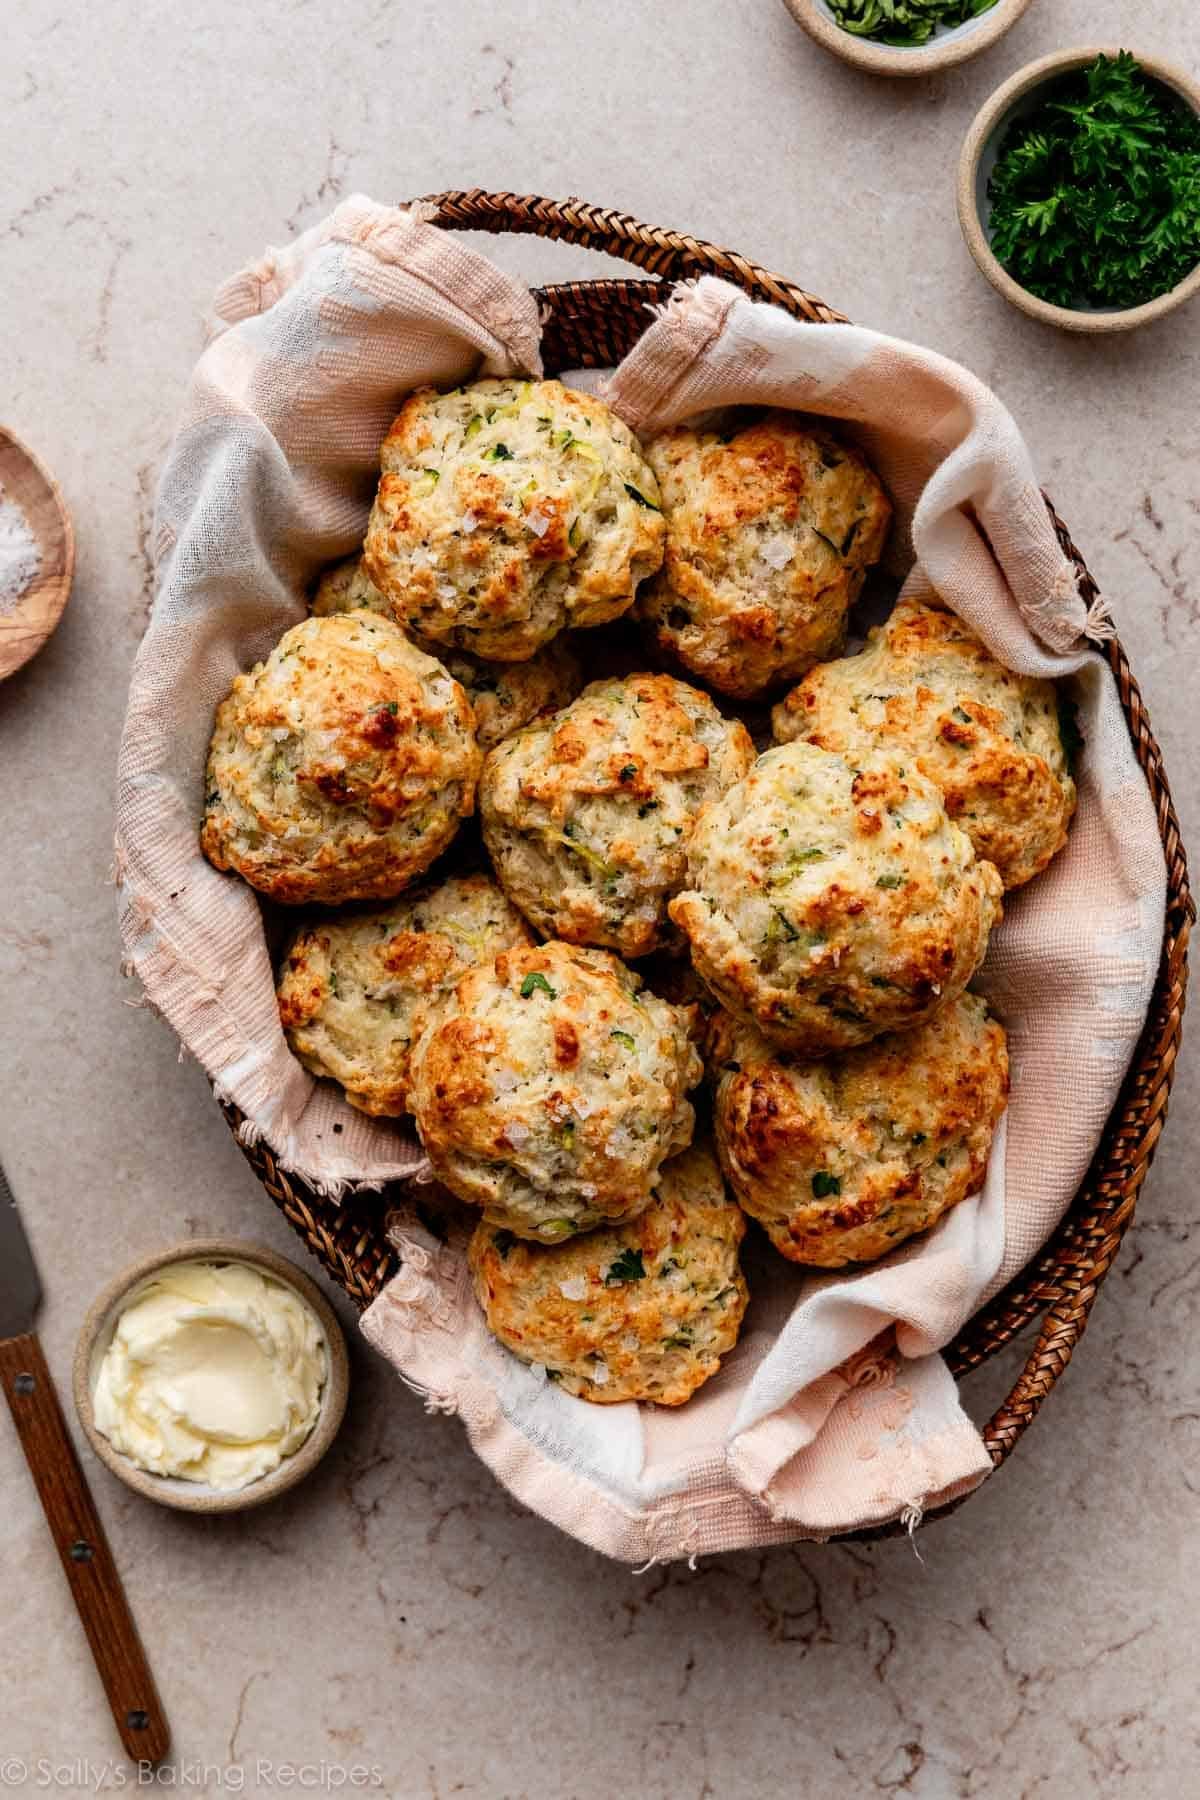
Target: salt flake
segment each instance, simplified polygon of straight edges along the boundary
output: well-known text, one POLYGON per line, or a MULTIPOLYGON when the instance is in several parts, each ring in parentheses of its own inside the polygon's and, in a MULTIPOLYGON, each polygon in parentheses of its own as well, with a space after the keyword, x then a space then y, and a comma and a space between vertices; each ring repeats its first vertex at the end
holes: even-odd
POLYGON ((758 555, 768 566, 777 571, 781 570, 791 563, 796 553, 796 547, 793 541, 784 534, 778 533, 764 540, 759 549, 758 555))

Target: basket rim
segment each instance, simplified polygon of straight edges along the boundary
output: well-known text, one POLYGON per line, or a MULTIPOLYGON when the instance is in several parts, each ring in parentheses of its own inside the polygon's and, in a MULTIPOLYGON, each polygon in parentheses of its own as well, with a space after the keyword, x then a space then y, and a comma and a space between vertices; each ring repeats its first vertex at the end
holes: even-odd
MULTIPOLYGON (((1112 668, 1134 750, 1151 794, 1167 866, 1168 892, 1162 951, 1145 1028, 1090 1168, 1063 1219, 1044 1247, 1004 1290, 977 1312, 943 1354, 958 1379, 980 1365, 1040 1318, 1039 1333, 1009 1393, 982 1429, 994 1469, 1006 1460, 1067 1366, 1123 1239, 1162 1134, 1177 1062, 1186 998, 1189 937, 1195 914, 1184 847, 1160 748, 1125 650, 1116 636, 1090 639, 1112 668)), ((419 202, 430 221, 443 228, 543 236, 607 253, 647 271, 652 279, 606 278, 565 282, 532 290, 549 317, 577 325, 603 305, 639 310, 644 325, 678 282, 713 273, 800 319, 823 324, 847 323, 846 316, 798 284, 715 244, 572 198, 564 201, 472 188, 423 196, 419 202)), ((282 1170, 267 1145, 246 1143, 242 1114, 223 1101, 221 1107, 255 1173, 309 1249, 360 1309, 371 1303, 399 1262, 385 1235, 386 1208, 374 1194, 369 1208, 321 1199, 299 1178, 282 1170)), ((1077 567, 1081 593, 1090 610, 1100 590, 1047 495, 1047 507, 1064 550, 1077 567)), ((872 1539, 900 1529, 893 1525, 853 1535, 872 1539)), ((968 1496, 926 1517, 950 1512, 968 1496)), ((587 356, 586 331, 575 347, 587 356)))

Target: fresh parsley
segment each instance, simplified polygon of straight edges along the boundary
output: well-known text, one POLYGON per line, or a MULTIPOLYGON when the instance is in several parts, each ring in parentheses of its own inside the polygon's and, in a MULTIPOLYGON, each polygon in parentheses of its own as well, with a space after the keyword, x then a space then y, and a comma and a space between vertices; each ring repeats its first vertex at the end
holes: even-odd
POLYGON ((606 1288, 644 1279, 646 1275, 642 1249, 626 1249, 621 1252, 608 1267, 604 1277, 606 1288))
POLYGON ((1127 308, 1143 304, 1179 284, 1200 262, 1200 117, 1146 75, 1132 55, 1122 50, 1064 78, 1035 112, 1015 121, 1004 138, 989 185, 991 245, 997 257, 1013 277, 1031 293, 1055 305, 1127 308))
POLYGON ((811 1189, 814 1197, 818 1199, 840 1195, 841 1191, 841 1182, 840 1178, 825 1170, 818 1170, 811 1179, 811 1189))
POLYGON ((897 46, 912 46, 927 43, 938 28, 946 29, 961 25, 991 10, 998 0, 829 0, 830 9, 837 24, 850 34, 897 46))

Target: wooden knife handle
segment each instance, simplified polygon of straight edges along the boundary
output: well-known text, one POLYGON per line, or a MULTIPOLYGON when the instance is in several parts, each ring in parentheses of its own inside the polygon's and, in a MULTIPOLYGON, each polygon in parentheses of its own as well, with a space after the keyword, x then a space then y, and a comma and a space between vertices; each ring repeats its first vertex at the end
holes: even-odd
POLYGON ((170 1741, 168 1725, 98 1514, 69 1435, 51 1377, 35 1333, 0 1341, 0 1380, 125 1750, 132 1760, 153 1764, 166 1757, 170 1741))

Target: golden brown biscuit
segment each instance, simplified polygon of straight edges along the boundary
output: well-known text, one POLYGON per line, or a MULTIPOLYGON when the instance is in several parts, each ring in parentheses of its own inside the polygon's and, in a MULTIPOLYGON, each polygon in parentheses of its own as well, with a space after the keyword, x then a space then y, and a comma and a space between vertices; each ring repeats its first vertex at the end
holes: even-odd
POLYGON ((311 1072, 340 1082, 351 1105, 368 1114, 398 1116, 407 1110, 411 1048, 431 1018, 431 1010, 469 967, 492 960, 501 950, 533 942, 522 918, 486 874, 456 876, 404 896, 386 908, 306 924, 291 941, 281 966, 278 988, 279 1013, 291 1048, 311 1072))
POLYGON ((360 553, 336 563, 322 575, 310 603, 310 611, 313 616, 322 617, 365 610, 396 622, 390 604, 366 573, 360 553))
POLYGON ((745 780, 703 809, 688 848, 688 888, 669 904, 670 917, 687 933, 698 970, 731 1012, 758 1025, 775 1042, 812 1056, 860 1044, 882 1033, 921 1023, 962 990, 984 958, 991 926, 1000 918, 1000 879, 991 863, 977 861, 968 837, 948 819, 938 790, 912 766, 875 750, 851 761, 803 742, 764 752, 745 780))
POLYGON ((655 480, 632 433, 601 401, 553 382, 487 379, 445 394, 422 388, 408 398, 382 446, 380 483, 364 546, 365 571, 389 599, 398 621, 427 639, 504 661, 525 661, 565 626, 597 626, 629 610, 638 583, 660 566, 665 533, 655 480))
POLYGON ((639 962, 638 971, 649 991, 677 1008, 688 1020, 692 1038, 707 1068, 710 1036, 714 1021, 725 1016, 719 1001, 697 972, 686 950, 686 940, 681 938, 681 949, 658 952, 639 962))
POLYGON ((844 641, 848 609, 860 591, 867 570, 882 555, 892 511, 882 486, 861 454, 793 413, 775 410, 729 433, 679 426, 656 439, 645 453, 659 480, 667 526, 666 558, 660 574, 639 593, 638 610, 661 646, 711 686, 736 697, 749 698, 803 673, 818 659, 839 653, 844 641))
POLYGON ((282 903, 392 897, 420 874, 451 841, 462 818, 472 813, 481 759, 467 695, 438 662, 416 649, 392 622, 358 613, 306 620, 287 631, 265 662, 237 678, 218 711, 209 756, 201 849, 218 870, 234 869, 253 886, 282 903))
POLYGON ((901 601, 885 624, 873 630, 862 654, 817 666, 773 711, 774 732, 780 743, 800 739, 840 753, 873 744, 904 748, 918 769, 941 789, 948 814, 969 834, 978 855, 996 865, 1008 890, 1037 875, 1065 843, 1077 800, 1061 730, 1058 695, 1053 682, 1015 674, 996 661, 954 613, 915 601, 901 601))
POLYGON ((668 676, 643 674, 591 684, 567 709, 509 738, 486 758, 479 797, 484 840, 505 891, 542 933, 568 941, 612 948, 626 957, 639 957, 659 945, 668 930, 666 903, 685 881, 687 845, 698 808, 746 774, 755 752, 743 725, 723 719, 707 695, 668 676))
POLYGON ((514 949, 463 976, 412 1054, 410 1103, 435 1176, 463 1200, 483 1207, 486 1219, 519 1235, 551 1243, 612 1220, 633 1217, 647 1206, 662 1162, 691 1140, 694 1111, 685 1096, 703 1072, 688 1034, 688 1019, 651 994, 639 992, 640 982, 621 962, 605 953, 552 942, 535 949, 514 949))
POLYGON ((819 1061, 806 1061, 771 1046, 755 1028, 724 1017, 717 1042, 714 1125, 721 1164, 742 1206, 765 1227, 776 1248, 792 1261, 828 1268, 877 1259, 917 1232, 926 1231, 955 1204, 979 1190, 1008 1091, 1006 1035, 978 996, 964 993, 923 1025, 819 1061))
MULTIPOLYGON (((418 646, 439 660, 466 691, 475 715, 477 742, 484 753, 530 721, 567 705, 583 684, 578 660, 564 638, 558 637, 526 662, 516 663, 489 660, 464 651, 430 644, 409 633, 418 646)), ((321 580, 310 608, 315 616, 366 609, 392 619, 392 608, 362 568, 361 557, 353 557, 335 566, 321 580)))
POLYGON ((525 1243, 485 1222, 477 1227, 468 1252, 477 1296, 492 1333, 522 1360, 539 1366, 567 1393, 605 1405, 631 1400, 679 1406, 719 1369, 721 1358, 735 1345, 748 1297, 737 1255, 746 1222, 728 1197, 710 1149, 696 1145, 663 1165, 650 1205, 634 1220, 555 1247, 525 1243))

